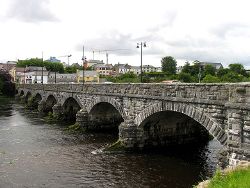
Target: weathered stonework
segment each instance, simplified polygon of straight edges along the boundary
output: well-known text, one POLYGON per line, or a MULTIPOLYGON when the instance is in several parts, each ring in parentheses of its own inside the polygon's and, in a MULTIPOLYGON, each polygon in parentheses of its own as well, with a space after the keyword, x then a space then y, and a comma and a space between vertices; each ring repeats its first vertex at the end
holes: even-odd
MULTIPOLYGON (((18 89, 18 94, 26 97, 30 95, 35 96, 39 93, 43 99, 39 102, 38 109, 41 111, 53 105, 53 114, 58 115, 62 114, 67 115, 67 111, 71 109, 75 110, 80 108, 76 115, 76 121, 85 128, 101 128, 100 122, 104 121, 120 123, 119 128, 119 139, 124 146, 128 148, 136 147, 140 148, 145 146, 149 134, 145 130, 146 122, 155 114, 168 111, 182 114, 194 120, 200 124, 224 146, 223 155, 227 157, 227 161, 234 160, 250 160, 250 84, 85 84, 84 86, 76 84, 59 84, 27 85, 20 85, 18 89), (105 108, 109 108, 107 104, 111 105, 119 114, 113 115, 114 111, 110 110, 109 115, 105 114, 105 108), (74 100, 79 106, 70 106, 69 99, 74 100)), ((179 125, 168 130, 165 126, 161 129, 167 133, 161 137, 159 142, 166 143, 166 140, 161 140, 164 136, 169 136, 167 132, 171 130, 171 134, 178 133, 178 128, 186 123, 176 121, 175 124, 179 125)), ((149 133, 153 135, 154 128, 149 128, 149 133)), ((191 129, 188 134, 192 133, 191 129)))

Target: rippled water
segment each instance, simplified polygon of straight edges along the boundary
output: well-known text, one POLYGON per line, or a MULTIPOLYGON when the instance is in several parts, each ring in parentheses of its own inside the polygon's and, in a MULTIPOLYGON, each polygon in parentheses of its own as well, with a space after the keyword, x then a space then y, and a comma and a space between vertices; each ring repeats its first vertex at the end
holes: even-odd
POLYGON ((71 134, 65 131, 65 126, 47 124, 43 119, 39 118, 36 112, 29 111, 12 99, 0 97, 0 188, 11 187, 100 187, 167 187, 171 188, 178 187, 191 187, 199 181, 212 175, 215 169, 217 161, 216 154, 221 147, 217 141, 210 141, 207 145, 190 150, 170 152, 169 151, 144 153, 106 154, 93 152, 113 142, 117 139, 117 135, 107 134, 71 134))

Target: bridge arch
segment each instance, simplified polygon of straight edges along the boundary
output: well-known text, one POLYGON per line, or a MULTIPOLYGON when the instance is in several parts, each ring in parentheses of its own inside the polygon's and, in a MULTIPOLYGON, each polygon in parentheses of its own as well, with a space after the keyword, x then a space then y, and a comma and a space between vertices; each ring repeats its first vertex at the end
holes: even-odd
POLYGON ((24 91, 22 89, 20 92, 20 96, 24 96, 24 91))
POLYGON ((46 97, 48 98, 45 98, 45 107, 43 111, 46 113, 50 112, 54 112, 53 111, 52 107, 57 103, 57 98, 53 95, 51 94, 46 97))
POLYGON ((34 104, 33 104, 35 108, 37 108, 40 101, 42 101, 42 95, 40 93, 36 93, 34 96, 33 101, 34 104))
POLYGON ((76 116, 77 112, 81 109, 81 107, 78 101, 73 97, 68 97, 64 102, 62 106, 63 109, 64 119, 68 121, 76 121, 76 116))
POLYGON ((168 111, 171 112, 176 112, 182 114, 183 114, 194 120, 204 127, 213 137, 223 145, 225 145, 227 140, 227 135, 221 126, 211 117, 197 108, 192 105, 184 104, 186 103, 174 102, 170 102, 162 103, 164 102, 159 102, 155 104, 150 106, 142 111, 135 119, 135 124, 139 127, 141 127, 144 120, 157 113, 162 112, 168 111))
POLYGON ((118 132, 118 128, 122 121, 123 123, 124 121, 124 120, 121 114, 113 104, 106 102, 98 102, 92 107, 89 113, 89 130, 110 130, 115 133, 116 132, 118 132))
POLYGON ((89 114, 94 107, 95 106, 99 103, 107 103, 111 105, 120 113, 121 117, 125 120, 126 118, 126 114, 121 104, 114 99, 110 98, 112 97, 100 96, 101 97, 97 97, 92 100, 89 103, 86 107, 86 108, 89 114))

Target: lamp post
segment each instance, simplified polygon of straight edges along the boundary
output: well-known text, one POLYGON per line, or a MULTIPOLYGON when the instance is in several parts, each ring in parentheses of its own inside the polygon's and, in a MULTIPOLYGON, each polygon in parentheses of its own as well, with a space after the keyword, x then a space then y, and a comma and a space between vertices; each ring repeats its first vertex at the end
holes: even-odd
POLYGON ((199 64, 199 69, 198 78, 200 84, 201 81, 201 64, 199 64))
POLYGON ((68 60, 68 67, 69 65, 69 59, 72 55, 71 54, 67 56, 68 60))
POLYGON ((55 80, 54 78, 55 81, 55 85, 56 83, 56 69, 55 72, 55 80))
POLYGON ((139 42, 141 43, 137 43, 137 48, 141 48, 141 67, 140 65, 141 71, 141 83, 143 83, 143 77, 142 64, 142 48, 145 47, 146 47, 146 42, 139 42))
POLYGON ((83 86, 85 81, 84 78, 84 74, 85 66, 84 66, 86 58, 84 55, 84 44, 83 46, 83 54, 82 58, 83 62, 83 66, 82 79, 82 84, 83 86))
POLYGON ((42 53, 42 76, 41 81, 43 86, 43 51, 42 53))

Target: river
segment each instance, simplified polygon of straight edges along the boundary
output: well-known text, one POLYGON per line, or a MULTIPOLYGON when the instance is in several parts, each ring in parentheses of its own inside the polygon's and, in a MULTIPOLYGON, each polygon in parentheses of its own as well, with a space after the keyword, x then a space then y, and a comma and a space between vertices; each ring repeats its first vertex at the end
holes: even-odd
POLYGON ((215 171, 217 162, 216 155, 221 147, 217 141, 213 140, 202 146, 190 149, 168 152, 169 151, 156 152, 107 154, 95 152, 97 150, 113 142, 117 139, 117 135, 96 133, 76 134, 72 134, 65 130, 65 126, 58 124, 49 124, 39 117, 37 113, 25 109, 23 105, 12 99, 0 97, 0 188, 17 187, 50 187, 54 188, 61 187, 115 187, 119 188, 126 187, 152 187, 187 188, 206 178, 211 176, 215 171))

